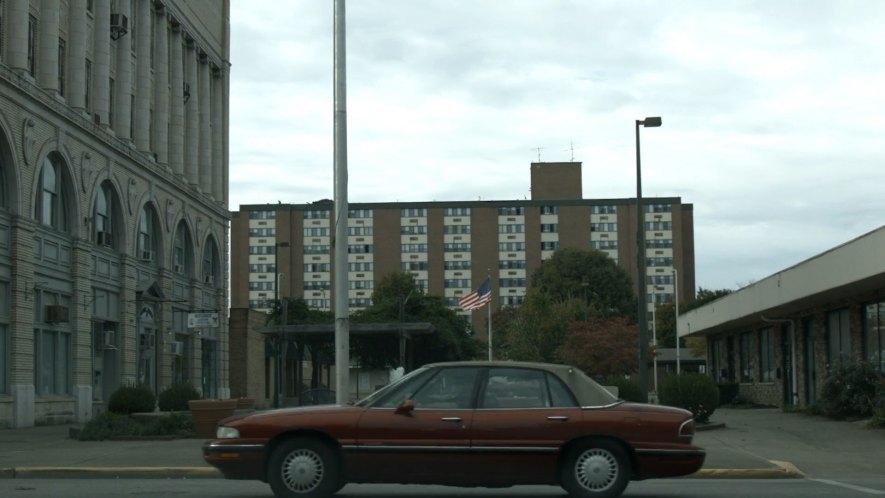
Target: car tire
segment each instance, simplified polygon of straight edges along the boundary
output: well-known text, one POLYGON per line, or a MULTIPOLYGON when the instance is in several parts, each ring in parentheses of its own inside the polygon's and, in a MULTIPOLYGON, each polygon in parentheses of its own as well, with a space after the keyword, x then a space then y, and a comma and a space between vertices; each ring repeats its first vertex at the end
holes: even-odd
POLYGON ((573 498, 615 498, 621 495, 626 487, 630 478, 630 464, 623 447, 615 442, 606 440, 589 440, 577 445, 568 452, 562 462, 560 481, 562 486, 573 498))
POLYGON ((281 498, 322 498, 332 496, 341 487, 342 479, 340 468, 335 450, 324 442, 310 438, 294 438, 281 443, 272 453, 268 462, 268 482, 275 496, 281 498))

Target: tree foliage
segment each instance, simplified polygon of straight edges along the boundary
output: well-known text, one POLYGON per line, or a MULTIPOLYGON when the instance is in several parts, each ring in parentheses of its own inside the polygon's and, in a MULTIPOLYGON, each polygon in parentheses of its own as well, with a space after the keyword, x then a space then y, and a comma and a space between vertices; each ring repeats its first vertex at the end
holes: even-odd
POLYGON ((636 303, 635 295, 629 276, 615 262, 600 251, 571 248, 563 248, 555 252, 551 258, 543 262, 531 277, 531 284, 523 304, 517 308, 504 308, 495 314, 493 321, 493 342, 496 358, 516 360, 551 362, 561 361, 559 351, 566 339, 572 322, 602 317, 625 317, 629 321, 635 319, 636 303))
POLYGON ((493 331, 494 358, 525 361, 554 362, 558 360, 557 351, 564 341, 570 322, 584 318, 587 307, 577 299, 570 299, 563 302, 550 302, 542 294, 526 300, 520 308, 506 308, 495 315, 493 331))
MULTIPOLYGON (((655 311, 655 325, 658 347, 671 348, 676 347, 676 324, 675 303, 671 301, 658 305, 655 311)), ((733 291, 729 289, 710 290, 703 288, 699 288, 696 297, 690 300, 686 303, 680 303, 680 314, 681 314, 704 305, 731 293, 733 291)), ((699 344, 695 344, 696 349, 699 344)))
POLYGON ((588 305, 590 314, 598 316, 620 316, 635 317, 637 305, 635 291, 629 275, 602 251, 573 248, 563 248, 556 251, 551 258, 543 262, 531 276, 531 287, 536 293, 545 296, 550 302, 562 302, 572 299, 579 299, 588 305))
POLYGON ((585 321, 575 321, 571 323, 566 338, 557 351, 557 356, 561 362, 577 366, 592 376, 621 376, 638 372, 638 330, 636 325, 629 322, 626 317, 595 317, 585 321))
MULTIPOLYGON (((442 298, 425 294, 417 284, 413 275, 406 273, 393 273, 384 276, 377 284, 373 293, 373 305, 355 314, 352 321, 366 323, 393 322, 429 322, 435 330, 429 334, 416 334, 410 342, 406 363, 411 358, 414 366, 436 362, 475 359, 481 354, 482 346, 477 340, 467 334, 467 322, 448 307, 442 298)), ((363 366, 373 368, 386 368, 399 366, 399 338, 393 334, 354 336, 351 341, 352 354, 363 366)))

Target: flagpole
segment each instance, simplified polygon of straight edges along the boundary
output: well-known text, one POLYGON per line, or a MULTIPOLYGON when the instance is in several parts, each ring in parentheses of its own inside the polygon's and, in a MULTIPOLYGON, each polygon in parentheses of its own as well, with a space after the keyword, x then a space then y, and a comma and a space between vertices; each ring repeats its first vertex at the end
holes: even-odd
MULTIPOLYGON (((491 298, 488 303, 488 361, 492 362, 493 358, 493 349, 492 332, 491 309, 491 298)), ((492 293, 490 275, 490 269, 487 269, 487 277, 489 281, 490 285, 490 298, 492 293)))

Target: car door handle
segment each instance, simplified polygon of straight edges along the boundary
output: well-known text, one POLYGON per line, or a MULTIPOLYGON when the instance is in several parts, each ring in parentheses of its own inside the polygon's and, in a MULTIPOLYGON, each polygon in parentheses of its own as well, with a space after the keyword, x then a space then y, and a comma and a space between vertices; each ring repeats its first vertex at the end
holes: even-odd
POLYGON ((570 418, 567 416, 548 416, 547 418, 548 420, 557 421, 566 421, 570 418))
POLYGON ((462 419, 461 417, 442 417, 441 420, 447 422, 454 422, 459 423, 463 420, 462 419))

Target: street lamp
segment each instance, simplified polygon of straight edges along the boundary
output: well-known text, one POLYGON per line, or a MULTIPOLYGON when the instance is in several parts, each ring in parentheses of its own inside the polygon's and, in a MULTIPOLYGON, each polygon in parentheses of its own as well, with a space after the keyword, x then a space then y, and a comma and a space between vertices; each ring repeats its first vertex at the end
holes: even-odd
MULTIPOLYGON (((274 271, 275 275, 274 286, 274 304, 279 310, 280 324, 283 324, 285 320, 283 309, 279 301, 279 285, 281 273, 278 270, 278 258, 277 254, 279 248, 289 247, 289 241, 275 242, 274 257, 274 271)), ((282 372, 282 364, 283 334, 281 331, 278 340, 276 355, 277 384, 275 406, 277 408, 281 407, 283 391, 282 386, 283 377, 282 372)))
POLYGON ((635 120, 636 148, 637 213, 637 287, 638 309, 639 347, 639 380, 641 396, 641 401, 647 402, 648 396, 647 350, 647 330, 648 326, 646 316, 647 312, 646 275, 644 214, 641 183, 640 126, 649 127, 660 127, 662 123, 661 117, 648 117, 643 120, 635 120))

